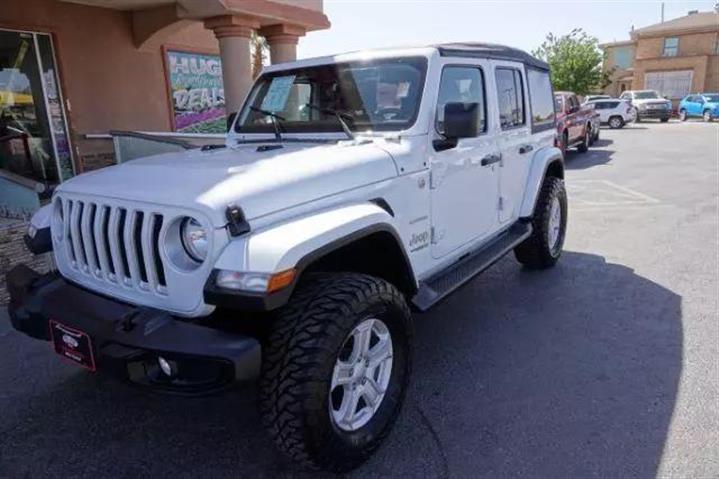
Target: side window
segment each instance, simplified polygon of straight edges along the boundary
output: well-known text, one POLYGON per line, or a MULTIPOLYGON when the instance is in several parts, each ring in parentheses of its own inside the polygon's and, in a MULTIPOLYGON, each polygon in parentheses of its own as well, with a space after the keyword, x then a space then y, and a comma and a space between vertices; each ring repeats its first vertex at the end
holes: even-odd
POLYGON ((444 108, 447 103, 459 102, 462 103, 479 103, 478 111, 480 128, 482 132, 486 131, 486 107, 484 81, 482 70, 477 67, 458 67, 450 66, 443 69, 439 90, 437 110, 436 128, 439 133, 444 133, 444 108))
POLYGON ((663 54, 664 57, 670 57, 677 56, 678 52, 679 44, 679 37, 669 37, 664 39, 663 54))
POLYGON ((607 103, 605 102, 600 102, 602 101, 598 102, 594 102, 590 103, 590 105, 594 105, 595 110, 602 110, 607 108, 607 103))
POLYGON ((609 109, 613 109, 617 108, 620 104, 620 102, 616 101, 609 103, 607 108, 609 109))
POLYGON ((530 102, 532 123, 533 128, 549 125, 551 127, 554 125, 555 109, 550 78, 548 72, 529 68, 526 70, 530 102))
POLYGON ((519 70, 506 68, 497 68, 495 73, 496 77, 498 101, 498 105, 500 117, 500 125, 502 129, 507 129, 517 127, 525 124, 524 103, 524 98, 521 74, 519 70))

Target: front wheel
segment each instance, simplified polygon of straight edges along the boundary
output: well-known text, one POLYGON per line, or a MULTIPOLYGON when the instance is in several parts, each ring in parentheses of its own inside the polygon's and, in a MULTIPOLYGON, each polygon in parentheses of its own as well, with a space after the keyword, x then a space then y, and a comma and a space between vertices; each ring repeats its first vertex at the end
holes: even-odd
POLYGON ((712 118, 711 111, 709 110, 705 110, 703 113, 703 120, 706 122, 712 122, 712 118))
POLYGON ((312 274, 303 280, 287 306, 279 312, 264 351, 260 388, 260 409, 265 423, 276 444, 290 457, 305 467, 344 473, 357 467, 370 457, 390 431, 402 404, 410 372, 412 341, 412 328, 409 310, 402 294, 388 282, 368 275, 346 273, 312 274))
POLYGON ((661 123, 667 123, 669 120, 669 118, 662 118, 660 119, 661 123))
POLYGON ((516 259, 525 266, 532 269, 542 269, 554 266, 561 255, 566 232, 568 207, 565 187, 562 179, 554 177, 547 177, 544 181, 532 220, 533 233, 514 249, 516 259))
POLYGON ((683 122, 687 120, 688 116, 686 110, 682 109, 679 113, 679 120, 683 122))

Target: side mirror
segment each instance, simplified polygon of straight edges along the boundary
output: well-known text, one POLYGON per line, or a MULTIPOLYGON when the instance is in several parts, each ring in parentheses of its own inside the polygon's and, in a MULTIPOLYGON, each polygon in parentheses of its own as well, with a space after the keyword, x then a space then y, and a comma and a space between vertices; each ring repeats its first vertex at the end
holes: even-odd
POLYGON ((446 104, 444 108, 444 134, 447 139, 455 139, 473 137, 477 136, 480 132, 479 115, 479 103, 470 103, 452 102, 446 104))

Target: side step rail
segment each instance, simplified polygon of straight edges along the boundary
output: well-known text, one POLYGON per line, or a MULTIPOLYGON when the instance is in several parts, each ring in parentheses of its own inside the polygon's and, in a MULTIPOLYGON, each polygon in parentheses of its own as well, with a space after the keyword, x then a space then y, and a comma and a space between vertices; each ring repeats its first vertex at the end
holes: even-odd
POLYGON ((425 311, 500 259, 508 252, 528 237, 532 231, 531 223, 518 222, 488 244, 465 257, 429 278, 420 282, 418 292, 412 299, 413 305, 421 311, 425 311))

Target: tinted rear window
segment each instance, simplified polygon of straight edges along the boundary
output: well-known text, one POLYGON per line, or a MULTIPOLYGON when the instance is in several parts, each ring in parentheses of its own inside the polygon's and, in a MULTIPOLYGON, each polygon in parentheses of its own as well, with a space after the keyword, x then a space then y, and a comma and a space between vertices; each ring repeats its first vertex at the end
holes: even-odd
POLYGON ((554 122, 555 108, 550 77, 548 72, 528 68, 527 71, 532 121, 534 125, 550 124, 554 122))

